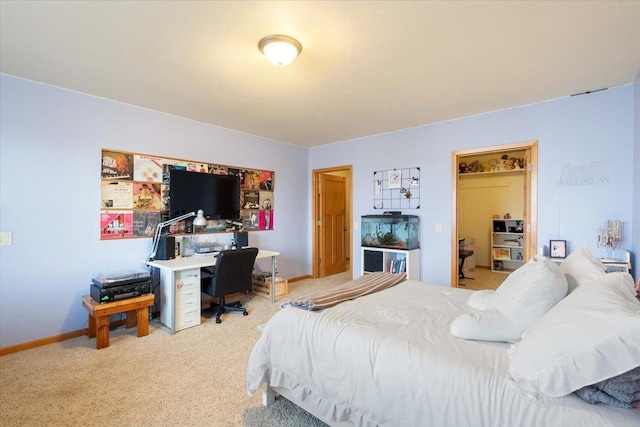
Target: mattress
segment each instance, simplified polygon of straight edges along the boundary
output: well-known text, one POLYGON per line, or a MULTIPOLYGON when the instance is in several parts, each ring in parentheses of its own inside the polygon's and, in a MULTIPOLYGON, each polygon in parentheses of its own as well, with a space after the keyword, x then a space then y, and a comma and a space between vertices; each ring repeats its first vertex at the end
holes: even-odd
POLYGON ((408 280, 391 288, 317 312, 312 312, 293 307, 283 308, 270 319, 251 352, 247 367, 246 386, 250 395, 265 385, 288 389, 295 399, 310 404, 325 418, 336 422, 351 421, 357 426, 581 426, 640 426, 640 411, 586 403, 573 394, 558 398, 543 396, 535 401, 521 394, 508 383, 507 376, 509 361, 507 353, 508 344, 473 341, 454 338, 448 330, 453 319, 467 310, 466 301, 471 291, 408 280))

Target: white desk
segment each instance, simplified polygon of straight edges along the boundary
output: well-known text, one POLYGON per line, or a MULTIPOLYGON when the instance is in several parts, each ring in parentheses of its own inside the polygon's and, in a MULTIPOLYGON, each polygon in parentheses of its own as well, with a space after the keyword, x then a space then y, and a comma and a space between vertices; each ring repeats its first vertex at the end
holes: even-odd
MULTIPOLYGON (((632 268, 629 251, 623 251, 623 256, 624 260, 620 260, 600 258, 599 259, 605 267, 605 271, 608 273, 613 272, 622 272, 631 273, 632 268)), ((561 264, 566 258, 549 258, 559 264, 561 264)))
MULTIPOLYGON (((210 255, 185 257, 162 261, 151 261, 146 264, 160 269, 161 298, 160 303, 161 322, 170 328, 172 334, 179 330, 200 324, 200 308, 201 304, 200 291, 200 268, 213 266, 216 262, 215 254, 210 255)), ((275 304, 275 296, 276 274, 275 270, 276 258, 280 252, 259 250, 256 259, 271 258, 271 271, 272 275, 271 288, 271 301, 275 304)))
POLYGON ((612 272, 622 272, 631 273, 631 262, 627 261, 607 259, 599 259, 604 264, 607 273, 612 272))

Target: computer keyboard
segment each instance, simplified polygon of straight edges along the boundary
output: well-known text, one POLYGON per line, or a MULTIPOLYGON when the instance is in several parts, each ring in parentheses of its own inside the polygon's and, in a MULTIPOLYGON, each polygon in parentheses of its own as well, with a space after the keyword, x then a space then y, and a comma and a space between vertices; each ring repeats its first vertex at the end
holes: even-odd
POLYGON ((204 257, 215 256, 219 254, 219 252, 211 252, 207 253, 194 253, 193 256, 198 257, 204 257))

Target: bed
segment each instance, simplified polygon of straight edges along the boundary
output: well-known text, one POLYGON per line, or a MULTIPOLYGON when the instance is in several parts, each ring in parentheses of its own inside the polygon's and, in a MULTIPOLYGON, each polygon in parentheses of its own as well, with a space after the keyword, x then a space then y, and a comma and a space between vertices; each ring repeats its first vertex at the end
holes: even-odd
POLYGON ((540 394, 534 396, 515 386, 510 371, 510 344, 464 339, 453 336, 450 330, 453 321, 470 310, 467 302, 473 291, 430 284, 413 280, 407 280, 391 287, 317 312, 286 306, 270 319, 253 349, 248 362, 246 382, 248 392, 252 394, 264 386, 265 404, 269 404, 278 392, 330 425, 379 426, 603 426, 640 426, 640 410, 589 404, 572 393, 561 398, 540 394))

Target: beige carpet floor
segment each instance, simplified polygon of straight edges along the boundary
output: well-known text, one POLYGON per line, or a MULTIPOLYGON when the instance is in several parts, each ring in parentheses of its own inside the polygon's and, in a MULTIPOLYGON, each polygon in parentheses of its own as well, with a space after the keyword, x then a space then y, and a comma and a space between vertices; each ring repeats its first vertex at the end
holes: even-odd
POLYGON ((461 279, 458 284, 461 288, 473 290, 485 290, 483 289, 493 290, 497 289, 504 281, 509 276, 506 273, 492 272, 490 268, 486 267, 479 267, 471 271, 465 271, 465 276, 472 279, 461 279))
MULTIPOLYGON (((150 321, 150 335, 138 339, 135 330, 122 327, 111 332, 109 348, 95 350, 95 340, 84 336, 0 357, 0 426, 242 426, 242 411, 261 404, 261 392, 250 398, 245 390, 244 381, 248 356, 260 333, 257 327, 264 323, 278 310, 281 299, 275 304, 264 298, 248 295, 241 299, 250 314, 245 317, 237 313, 224 314, 222 324, 216 324, 214 318, 204 318, 201 325, 173 334, 157 320, 150 321)), ((289 298, 298 297, 343 283, 350 279, 348 272, 322 279, 307 279, 289 284, 289 298)))
POLYGON ((261 405, 246 409, 243 413, 243 419, 244 427, 328 427, 328 425, 282 397, 278 397, 275 402, 267 407, 261 405))
MULTIPOLYGON (((172 334, 157 319, 150 322, 150 335, 137 339, 135 330, 122 327, 111 332, 109 348, 95 350, 95 340, 84 336, 0 357, 0 426, 243 426, 243 414, 251 415, 253 426, 262 414, 260 393, 249 397, 244 386, 246 364, 250 352, 260 333, 257 327, 268 321, 286 298, 282 298, 275 304, 262 297, 247 295, 240 299, 251 315, 245 317, 237 313, 224 314, 222 324, 216 324, 214 318, 202 317, 202 325, 172 334)), ((321 279, 307 279, 289 284, 288 298, 295 298, 322 290, 327 290, 350 279, 349 272, 321 279)), ((478 281, 466 281, 470 290, 495 283, 496 288, 506 275, 492 276, 476 270, 478 281)), ((265 414, 267 423, 281 415, 265 414)))

